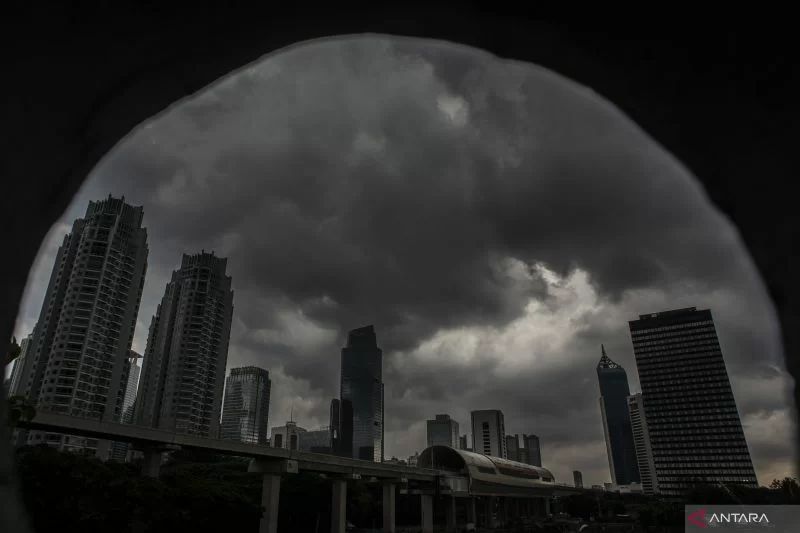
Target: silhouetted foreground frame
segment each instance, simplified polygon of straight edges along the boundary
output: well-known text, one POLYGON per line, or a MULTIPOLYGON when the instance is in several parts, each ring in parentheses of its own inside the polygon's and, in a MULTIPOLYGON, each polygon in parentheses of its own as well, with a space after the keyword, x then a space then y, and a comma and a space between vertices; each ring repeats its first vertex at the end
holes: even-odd
MULTIPOLYGON (((77 189, 98 160, 137 125, 212 82, 270 52, 309 39, 366 32, 441 39, 485 49, 499 56, 536 63, 590 87, 617 105, 695 174, 716 206, 734 222, 761 273, 780 318, 787 367, 797 381, 800 371, 796 354, 800 345, 800 269, 792 251, 800 247, 800 215, 790 188, 796 173, 793 131, 799 116, 797 58, 791 30, 772 21, 759 32, 757 21, 678 24, 650 25, 655 16, 638 23, 540 22, 513 8, 489 10, 466 6, 417 10, 365 8, 349 13, 296 8, 239 7, 189 8, 155 3, 148 7, 117 6, 98 10, 57 4, 4 11, 3 48, 3 156, 0 161, 6 191, 0 197, 5 260, 0 263, 3 285, 0 338, 10 338, 29 270, 46 232, 67 207, 77 189)), ((0 530, 23 531, 19 504, 9 485, 10 457, 4 410, 0 410, 0 530)))

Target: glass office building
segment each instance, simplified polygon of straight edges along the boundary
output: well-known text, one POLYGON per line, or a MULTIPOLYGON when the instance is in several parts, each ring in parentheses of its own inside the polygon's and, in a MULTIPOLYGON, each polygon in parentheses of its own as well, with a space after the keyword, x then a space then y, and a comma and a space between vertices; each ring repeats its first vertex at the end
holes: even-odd
MULTIPOLYGON (((382 368, 382 350, 378 347, 374 327, 370 325, 350 331, 348 335, 347 345, 341 350, 341 370, 340 393, 341 405, 352 406, 352 427, 347 420, 341 420, 346 410, 340 410, 339 426, 352 431, 352 458, 382 462, 384 457, 384 414, 382 368)), ((341 435, 344 441, 350 440, 348 435, 341 435)))

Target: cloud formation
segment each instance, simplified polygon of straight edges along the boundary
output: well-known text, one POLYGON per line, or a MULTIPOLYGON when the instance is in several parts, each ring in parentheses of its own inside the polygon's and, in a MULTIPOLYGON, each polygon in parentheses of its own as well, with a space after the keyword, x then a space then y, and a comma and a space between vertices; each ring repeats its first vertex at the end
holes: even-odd
POLYGON ((588 484, 610 479, 598 406, 595 369, 601 341, 627 370, 634 391, 638 386, 627 322, 644 313, 689 306, 712 309, 760 481, 790 473, 792 415, 775 314, 760 280, 732 225, 712 207, 688 171, 606 100, 587 89, 537 66, 501 60, 475 49, 428 41, 366 37, 321 41, 297 46, 249 65, 138 128, 101 162, 44 244, 34 268, 18 322, 17 335, 27 334, 36 320, 57 246, 71 220, 82 214, 88 201, 112 193, 144 207, 150 247, 149 267, 134 346, 143 351, 147 325, 180 254, 205 249, 229 257, 235 308, 228 367, 254 363, 269 370, 273 380, 272 426, 284 422, 293 404, 296 419, 309 428, 327 423, 328 401, 338 393, 339 351, 348 329, 374 323, 385 354, 387 453, 404 457, 425 447, 425 419, 447 411, 468 430, 470 409, 503 408, 508 432, 540 434, 544 461, 560 480, 570 481, 572 469, 581 469, 588 484))

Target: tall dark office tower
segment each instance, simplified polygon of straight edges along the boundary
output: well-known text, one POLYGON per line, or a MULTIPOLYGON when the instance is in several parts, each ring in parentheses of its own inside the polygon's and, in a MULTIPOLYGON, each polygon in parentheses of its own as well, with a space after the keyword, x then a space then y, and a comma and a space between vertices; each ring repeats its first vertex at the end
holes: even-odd
POLYGON ((256 444, 268 444, 268 415, 270 399, 271 382, 267 370, 252 366, 232 369, 226 383, 221 426, 221 438, 256 444))
POLYGON ((664 496, 679 496, 696 483, 726 483, 757 487, 757 481, 710 310, 691 308, 642 315, 629 324, 642 392, 643 407, 652 450, 657 489, 664 496))
MULTIPOLYGON (((331 451, 334 455, 341 455, 340 450, 341 445, 340 442, 340 400, 335 398, 331 400, 329 420, 329 428, 330 436, 329 436, 331 451)), ((352 457, 352 449, 351 452, 345 456, 352 457)))
POLYGON ((581 488, 583 487, 583 483, 582 474, 580 471, 576 470, 573 473, 574 486, 577 488, 581 488))
POLYGON ((599 400, 603 422, 606 443, 609 463, 613 483, 617 485, 626 485, 632 483, 639 483, 640 479, 628 409, 627 399, 630 394, 627 375, 624 369, 607 356, 604 348, 601 344, 602 355, 597 367, 597 372, 601 396, 599 400))
MULTIPOLYGON (((23 367, 18 390, 36 404, 38 410, 118 422, 122 416, 126 379, 126 364, 133 337, 147 263, 147 231, 142 227, 143 209, 110 196, 104 200, 89 203, 85 216, 76 220, 58 251, 35 332, 23 367)), ((102 458, 106 458, 109 444, 104 441, 49 434, 43 438, 50 445, 93 450, 102 458)), ((32 432, 28 437, 35 445, 44 441, 40 432, 32 432)))
POLYGON ((335 455, 352 458, 353 456, 353 410, 351 400, 332 399, 330 413, 330 439, 331 453, 335 455))
MULTIPOLYGON (((343 403, 348 400, 352 406, 352 458, 382 462, 384 457, 383 443, 384 439, 383 427, 384 417, 382 370, 382 350, 378 347, 374 327, 370 325, 350 331, 348 335, 347 345, 341 350, 341 370, 340 397, 343 403)), ((340 424, 344 425, 344 413, 340 412, 340 424)))
POLYGON ((233 294, 230 277, 226 275, 227 260, 203 251, 199 254, 183 256, 180 268, 174 272, 151 322, 135 412, 136 424, 196 435, 218 437, 219 423, 233 309, 233 294))

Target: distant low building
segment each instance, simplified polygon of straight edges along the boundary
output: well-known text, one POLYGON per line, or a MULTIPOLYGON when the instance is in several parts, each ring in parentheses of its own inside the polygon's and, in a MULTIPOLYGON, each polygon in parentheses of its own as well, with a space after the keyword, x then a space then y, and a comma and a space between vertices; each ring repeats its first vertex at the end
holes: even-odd
POLYGON ((516 434, 512 435, 505 435, 506 457, 507 459, 519 462, 520 460, 520 455, 519 436, 516 434))
POLYGON ((604 489, 608 492, 618 493, 621 494, 643 494, 644 490, 642 484, 638 483, 634 483, 619 485, 611 483, 604 483, 604 489))
POLYGON ((419 455, 418 451, 416 453, 408 458, 407 461, 408 466, 416 467, 418 463, 419 455))
POLYGON ((272 428, 270 445, 274 448, 280 448, 292 450, 299 450, 300 434, 307 432, 304 428, 297 426, 296 422, 290 421, 283 426, 272 428))
POLYGON ((536 466, 542 466, 541 461, 541 454, 539 437, 535 435, 522 434, 521 439, 519 434, 505 436, 507 458, 519 462, 536 466))
POLYGON ((522 434, 522 458, 521 462, 535 466, 542 467, 541 448, 540 440, 537 435, 529 434, 531 435, 522 434))
POLYGON ((393 456, 393 457, 389 459, 384 461, 384 464, 404 465, 408 465, 406 460, 398 459, 397 457, 393 456))
POLYGON ((441 445, 456 448, 458 447, 459 433, 459 424, 446 414, 437 414, 433 420, 427 420, 427 446, 441 445))
POLYGON ((302 432, 299 433, 299 450, 317 453, 330 453, 331 449, 331 435, 329 426, 315 430, 302 432))

